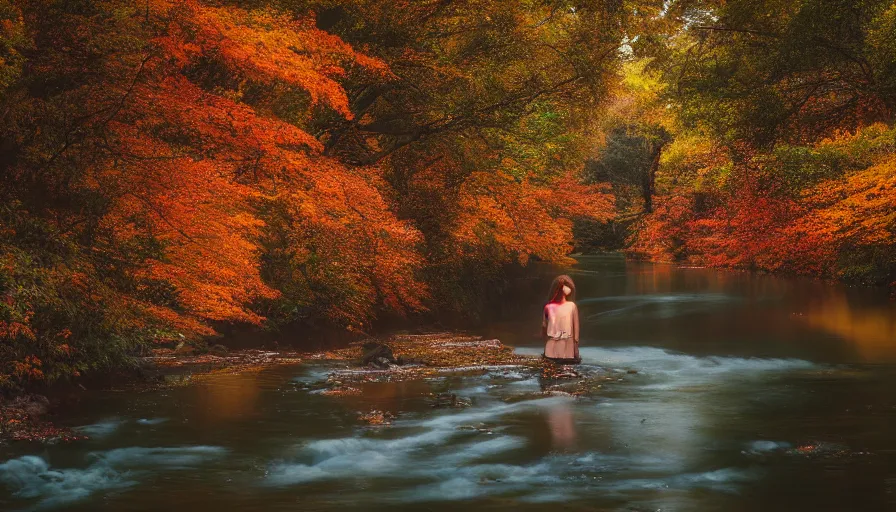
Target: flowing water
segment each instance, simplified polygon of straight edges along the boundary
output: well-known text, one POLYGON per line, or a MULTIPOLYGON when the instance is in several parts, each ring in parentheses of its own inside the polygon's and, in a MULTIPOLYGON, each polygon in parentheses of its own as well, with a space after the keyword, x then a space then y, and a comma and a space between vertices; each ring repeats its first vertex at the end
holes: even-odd
MULTIPOLYGON (((524 510, 691 511, 896 510, 896 308, 883 291, 801 280, 626 262, 616 257, 588 257, 568 271, 577 282, 582 328, 581 396, 543 392, 552 385, 530 369, 507 368, 400 383, 368 383, 360 396, 332 397, 320 393, 329 372, 345 363, 318 361, 239 375, 220 375, 192 386, 147 393, 94 393, 61 420, 91 436, 87 441, 65 445, 4 447, 0 453, 0 508, 87 510, 440 510, 524 510), (432 408, 430 394, 450 391, 471 401, 467 408, 432 408), (371 427, 358 416, 374 409, 396 416, 391 426, 371 427)), ((552 277, 541 270, 519 284, 517 292, 498 308, 480 334, 497 337, 524 353, 537 354, 541 300, 552 277)))

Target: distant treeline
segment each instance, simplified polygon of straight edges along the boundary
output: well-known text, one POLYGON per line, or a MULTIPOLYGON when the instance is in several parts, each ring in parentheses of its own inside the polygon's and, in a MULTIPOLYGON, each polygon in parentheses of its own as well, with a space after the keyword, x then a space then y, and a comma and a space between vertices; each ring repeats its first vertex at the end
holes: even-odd
POLYGON ((581 248, 616 247, 640 258, 821 276, 896 287, 896 4, 890 1, 838 1, 744 2, 670 2, 668 16, 686 19, 678 31, 649 32, 632 43, 632 58, 623 67, 620 83, 604 123, 605 143, 586 168, 592 180, 612 182, 619 214, 612 223, 582 222, 578 231, 581 248))

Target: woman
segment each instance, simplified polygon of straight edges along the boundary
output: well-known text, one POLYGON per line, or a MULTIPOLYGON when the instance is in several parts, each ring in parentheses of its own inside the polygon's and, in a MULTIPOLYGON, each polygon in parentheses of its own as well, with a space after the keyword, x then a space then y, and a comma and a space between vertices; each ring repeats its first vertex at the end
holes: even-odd
POLYGON ((549 302, 545 305, 543 313, 542 336, 545 341, 545 357, 564 364, 576 364, 580 362, 578 347, 579 337, 579 322, 577 306, 573 301, 575 293, 575 285, 570 277, 566 275, 560 275, 553 281, 549 298, 549 302))

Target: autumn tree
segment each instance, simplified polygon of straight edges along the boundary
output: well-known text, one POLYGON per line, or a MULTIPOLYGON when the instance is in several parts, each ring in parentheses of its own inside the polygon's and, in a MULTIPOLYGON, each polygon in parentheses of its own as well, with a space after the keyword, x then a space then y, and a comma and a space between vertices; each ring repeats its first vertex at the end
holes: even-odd
POLYGON ((896 27, 896 8, 887 0, 853 1, 804 0, 798 2, 746 1, 697 3, 695 8, 685 1, 680 8, 686 29, 671 38, 670 80, 682 105, 681 114, 689 123, 701 125, 729 141, 741 139, 764 148, 781 141, 793 143, 811 142, 838 129, 855 129, 873 122, 891 120, 896 104, 896 85, 893 68, 896 58, 891 37, 896 27))
POLYGON ((648 56, 669 85, 667 100, 674 105, 683 129, 661 163, 660 175, 679 184, 658 200, 657 212, 646 220, 629 250, 643 256, 683 259, 702 264, 835 276, 883 284, 894 279, 893 223, 886 211, 896 207, 888 191, 895 149, 892 143, 893 101, 892 75, 896 67, 892 46, 880 34, 893 32, 894 7, 889 2, 806 2, 682 2, 672 6, 666 14, 679 22, 664 38, 653 37, 635 49, 648 56), (688 151, 688 158, 670 158, 688 151))
POLYGON ((4 336, 2 374, 8 383, 75 374, 93 367, 120 364, 138 343, 189 338, 214 334, 212 322, 262 323, 265 301, 277 301, 281 280, 263 279, 260 260, 272 220, 287 215, 286 244, 276 249, 294 262, 288 284, 304 289, 303 299, 312 303, 335 289, 353 290, 341 309, 325 310, 334 323, 366 320, 374 303, 401 310, 421 309, 425 286, 409 287, 421 262, 416 250, 417 232, 384 208, 376 169, 350 169, 323 154, 323 145, 301 127, 303 117, 323 108, 350 119, 346 96, 337 81, 349 66, 388 80, 388 67, 315 27, 312 18, 298 19, 267 9, 252 11, 187 2, 156 2, 137 7, 117 3, 89 4, 22 2, 12 18, 24 28, 5 24, 16 37, 6 54, 23 56, 4 92, 2 145, 6 149, 0 171, 4 183, 2 220, 3 302, 0 334, 4 336), (297 106, 289 111, 281 107, 286 101, 297 106))
POLYGON ((404 314, 444 303, 434 285, 458 282, 462 269, 475 270, 481 262, 569 261, 572 218, 610 215, 610 198, 599 185, 580 182, 581 152, 589 135, 589 110, 604 100, 606 77, 614 64, 627 8, 604 2, 536 4, 409 2, 398 9, 388 2, 223 2, 150 0, 143 2, 0 1, 0 181, 0 266, 0 335, 3 339, 0 378, 7 387, 62 378, 95 369, 118 367, 150 342, 202 340, 224 324, 269 325, 288 321, 363 330, 382 312, 404 314))
POLYGON ((495 284, 487 275, 500 276, 496 266, 536 259, 561 263, 572 249, 571 218, 582 216, 605 219, 612 214, 612 204, 602 187, 581 185, 582 162, 594 136, 594 110, 607 99, 607 83, 617 65, 623 25, 635 11, 611 2, 511 2, 481 1, 462 3, 434 1, 388 3, 377 1, 329 2, 319 9, 318 24, 386 61, 396 79, 383 82, 352 78, 345 83, 354 117, 333 123, 323 119, 318 129, 327 154, 358 165, 378 165, 389 188, 388 202, 400 217, 409 220, 424 236, 428 280, 442 309, 458 302, 470 283, 495 284))

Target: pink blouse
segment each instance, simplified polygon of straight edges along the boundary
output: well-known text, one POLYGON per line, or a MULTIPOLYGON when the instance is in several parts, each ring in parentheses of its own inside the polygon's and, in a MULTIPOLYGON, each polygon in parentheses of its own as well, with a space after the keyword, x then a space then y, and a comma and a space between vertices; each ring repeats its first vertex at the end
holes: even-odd
POLYGON ((575 341, 579 341, 579 322, 577 306, 574 302, 568 301, 562 304, 554 303, 549 303, 544 307, 543 326, 548 338, 558 339, 571 338, 575 341))

